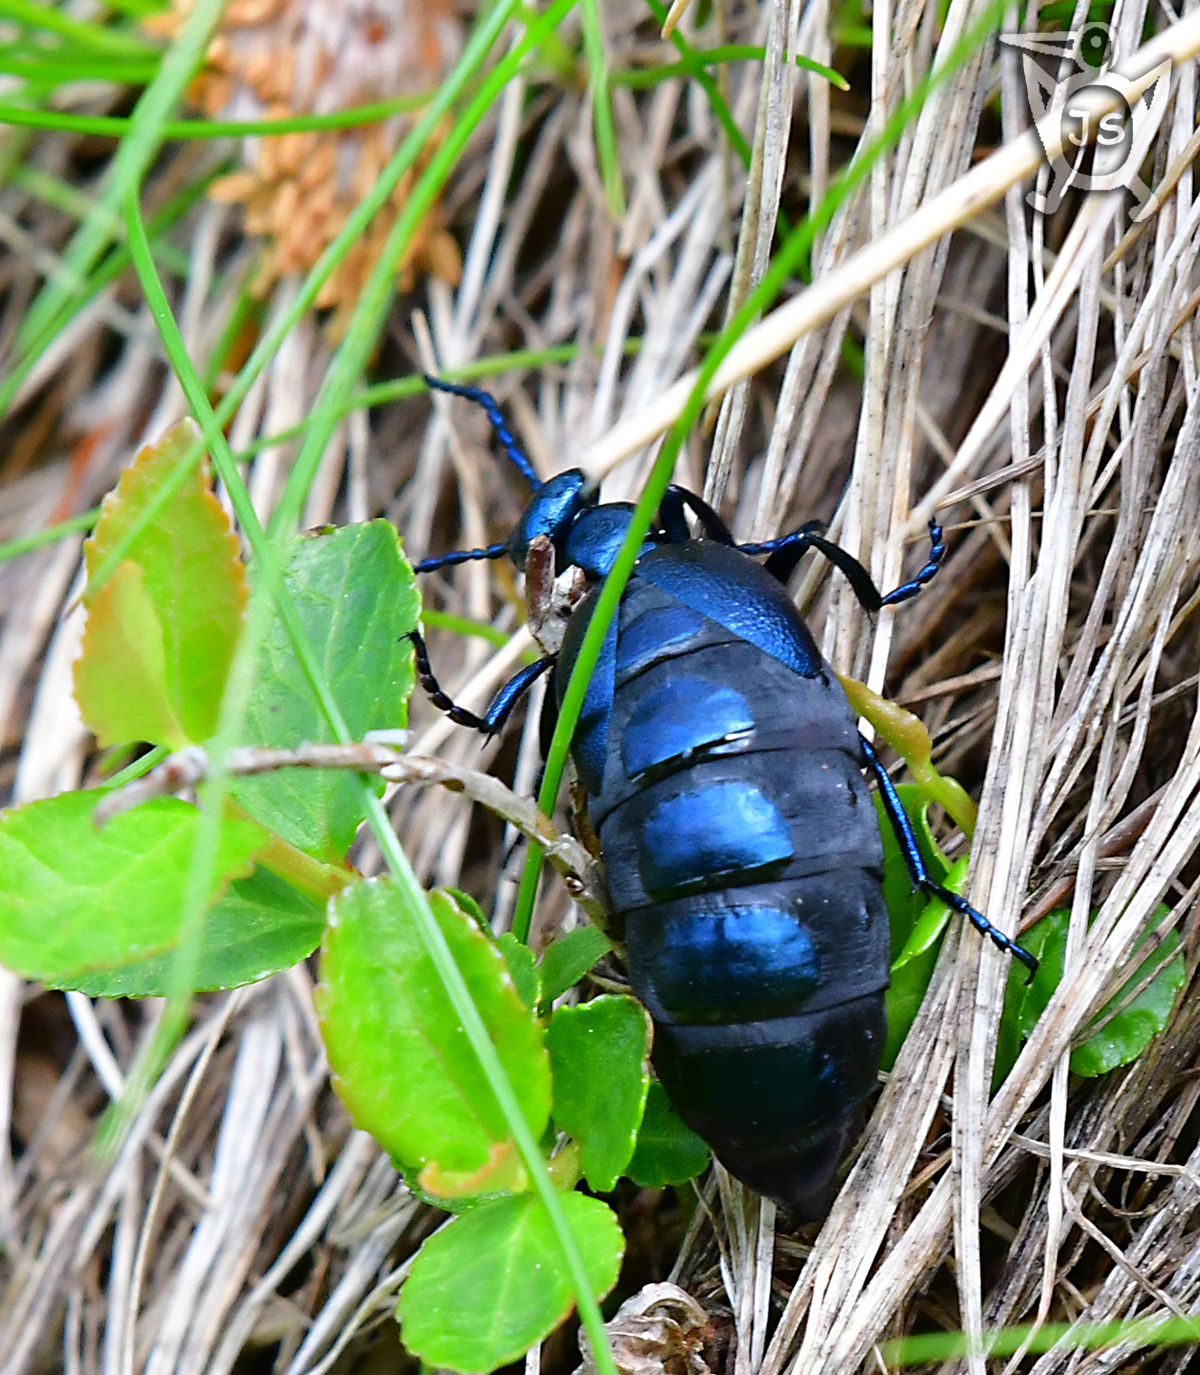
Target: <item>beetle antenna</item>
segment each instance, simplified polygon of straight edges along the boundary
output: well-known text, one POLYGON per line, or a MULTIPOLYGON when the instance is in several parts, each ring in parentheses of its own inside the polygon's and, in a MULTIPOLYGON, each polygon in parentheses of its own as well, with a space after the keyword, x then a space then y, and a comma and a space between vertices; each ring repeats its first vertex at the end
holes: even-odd
POLYGON ((476 561, 499 559, 507 553, 507 544, 498 542, 485 548, 453 551, 439 556, 435 556, 413 563, 413 571, 419 574, 476 561))
POLYGON ((422 375, 429 388, 473 400, 483 408, 506 455, 536 492, 542 484, 531 464, 505 423, 497 402, 490 394, 478 388, 446 382, 429 375, 422 375))

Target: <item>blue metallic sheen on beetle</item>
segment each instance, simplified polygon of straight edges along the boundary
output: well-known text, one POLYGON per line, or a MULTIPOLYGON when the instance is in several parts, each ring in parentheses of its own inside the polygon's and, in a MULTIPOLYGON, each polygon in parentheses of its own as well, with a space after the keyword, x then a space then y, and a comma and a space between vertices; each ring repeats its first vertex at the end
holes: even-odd
MULTIPOLYGON (((816 523, 762 544, 737 546, 717 513, 693 493, 671 486, 637 559, 591 676, 571 746, 591 828, 599 836, 613 911, 624 937, 630 982, 655 1021, 653 1064, 676 1109, 736 1177, 808 1217, 824 1216, 836 1191, 837 1167, 860 1127, 884 1046, 891 933, 881 890, 883 854, 876 814, 862 771, 869 764, 914 885, 943 900, 1034 971, 1038 963, 960 897, 932 881, 890 779, 869 743, 860 737, 846 697, 785 589, 800 556, 816 548, 843 573, 868 612, 909 600, 935 575, 946 552, 939 525, 930 521, 930 559, 911 580, 883 596, 858 561, 823 538, 816 523), (686 512, 697 517, 707 538, 691 537, 686 512)), ((634 512, 626 502, 600 505, 578 469, 539 483, 488 394, 427 378, 430 385, 483 404, 509 458, 534 487, 534 494, 508 542, 423 560, 419 573, 506 554, 523 569, 532 538, 544 534, 554 545, 558 566, 580 567, 593 587, 571 614, 559 654, 523 668, 497 695, 483 717, 455 705, 438 687, 420 633, 411 634, 422 682, 437 705, 459 723, 495 734, 538 674, 553 671, 542 726, 547 738, 593 613, 600 580, 610 571, 634 512)))
MULTIPOLYGON (((711 541, 657 547, 636 563, 589 690, 573 746, 592 826, 599 836, 615 914, 623 926, 630 982, 655 1019, 654 1065, 675 1107, 737 1178, 810 1216, 823 1214, 832 1199, 838 1163, 858 1131, 884 1046, 890 939, 881 889, 882 847, 854 721, 842 689, 820 658, 806 626, 779 584, 749 557, 711 541)), ((592 609, 586 600, 573 616, 553 680, 564 689, 592 609)))

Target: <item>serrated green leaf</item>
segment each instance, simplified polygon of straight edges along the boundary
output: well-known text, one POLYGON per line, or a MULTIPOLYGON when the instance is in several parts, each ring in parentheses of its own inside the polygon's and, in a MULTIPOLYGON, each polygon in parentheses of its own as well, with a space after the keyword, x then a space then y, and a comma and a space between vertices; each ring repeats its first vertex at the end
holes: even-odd
POLYGON ((533 951, 510 932, 504 932, 497 940, 497 946, 503 956, 515 986, 523 1001, 531 1011, 536 1010, 541 996, 541 982, 533 951))
MULTIPOLYGON (((397 1311, 404 1345, 428 1366, 467 1372, 488 1372, 517 1359, 556 1328, 572 1311, 573 1293, 547 1213, 538 1199, 529 1194, 490 1202, 461 1217, 424 1243, 401 1293, 397 1311)), ((569 1192, 559 1197, 597 1299, 607 1295, 617 1280, 625 1243, 614 1215, 600 1200, 569 1192)))
MULTIPOLYGON (((325 922, 325 905, 302 893, 259 864, 249 878, 233 881, 205 916, 192 986, 194 991, 217 991, 256 982, 307 958, 319 945, 325 922)), ((170 982, 171 957, 168 953, 120 968, 76 976, 68 985, 91 996, 118 997, 165 996, 174 990, 170 982)), ((48 987, 58 986, 52 978, 47 980, 48 987)))
POLYGON ((633 1182, 643 1187, 660 1187, 683 1184, 700 1174, 709 1164, 710 1151, 705 1142, 685 1124, 674 1108, 661 1084, 656 1079, 650 1084, 634 1154, 625 1171, 633 1182))
MULTIPOLYGON (((352 736, 358 740, 371 730, 403 727, 413 682, 412 650, 404 635, 416 625, 418 601, 413 575, 401 553, 395 527, 379 520, 297 538, 288 547, 284 573, 287 587, 352 736)), ((327 863, 341 862, 364 815, 358 781, 342 771, 287 769, 236 780, 232 791, 245 809, 297 848, 327 863)), ((244 730, 245 744, 287 747, 331 739, 328 724, 316 704, 282 622, 275 621, 262 647, 244 730)))
MULTIPOLYGON (((928 902, 923 892, 914 888, 893 828, 885 812, 880 794, 876 791, 873 796, 879 822, 884 852, 883 896, 889 913, 893 961, 898 958, 928 902)), ((899 784, 896 790, 916 835, 919 849, 931 878, 941 884, 950 866, 937 844, 929 825, 928 816, 930 804, 918 786, 911 784, 899 784)))
POLYGON ((1088 1024, 1098 1029, 1071 1052, 1070 1070, 1086 1077, 1094 1077, 1131 1062, 1143 1052, 1153 1038, 1165 1029, 1187 974, 1179 935, 1173 930, 1166 933, 1145 958, 1140 958, 1140 952, 1152 940, 1154 929, 1170 911, 1162 905, 1151 918, 1151 926, 1138 942, 1132 961, 1134 969, 1123 981, 1120 990, 1088 1024), (1124 1006, 1128 993, 1155 970, 1159 970, 1146 986, 1124 1006), (1170 951, 1181 952, 1168 960, 1170 951))
MULTIPOLYGON (((197 464, 164 506, 158 518, 130 546, 116 574, 99 589, 85 589, 84 600, 88 610, 82 653, 75 666, 75 692, 84 719, 103 747, 141 739, 175 748, 205 740, 213 734, 228 671, 241 629, 247 588, 237 540, 225 511, 214 496, 205 466, 197 464)), ((84 549, 89 577, 103 563, 177 467, 196 435, 195 424, 184 420, 157 443, 144 447, 104 502, 100 518, 84 549)))
MULTIPOLYGON (((475 1187, 463 1183, 462 1192, 486 1192, 496 1173, 517 1158, 502 1113, 422 941, 402 890, 388 878, 358 884, 333 898, 323 948, 316 1001, 335 1085, 357 1126, 370 1132, 407 1171, 419 1171, 424 1189, 439 1193, 449 1176, 481 1174, 475 1187)), ((470 990, 535 1138, 544 1131, 549 1115, 550 1077, 543 1030, 521 1001, 499 950, 444 893, 430 894, 431 907, 470 990)))
POLYGON ((547 1006, 581 979, 612 947, 611 941, 594 925, 584 925, 555 940, 544 952, 539 966, 543 992, 541 997, 547 1006))
MULTIPOLYGON (((100 793, 69 793, 0 814, 0 962, 25 976, 72 988, 76 979, 91 972, 121 967, 175 947, 178 942, 184 889, 201 813, 195 807, 172 798, 155 799, 118 816, 99 830, 91 817, 100 793)), ((259 826, 232 817, 222 823, 218 853, 213 868, 213 898, 231 877, 248 873, 252 854, 268 839, 259 826)))
POLYGON ((553 1084, 553 1118, 559 1127, 582 1144, 582 1171, 590 1187, 602 1193, 612 1190, 633 1154, 650 1080, 648 1063, 651 1023, 643 1006, 631 997, 604 995, 578 1006, 556 1009, 547 1033, 553 1084))

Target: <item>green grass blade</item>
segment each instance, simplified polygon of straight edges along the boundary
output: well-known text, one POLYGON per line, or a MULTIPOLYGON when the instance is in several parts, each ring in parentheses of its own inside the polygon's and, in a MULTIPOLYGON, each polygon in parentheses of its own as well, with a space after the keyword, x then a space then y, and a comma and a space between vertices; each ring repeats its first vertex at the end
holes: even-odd
MULTIPOLYGON (((713 78, 706 70, 702 61, 698 61, 696 52, 676 27, 671 36, 671 40, 680 54, 690 73, 703 89, 715 116, 722 127, 742 162, 749 169, 751 162, 751 149, 746 139, 737 125, 713 78)), ((660 28, 667 18, 667 8, 658 0, 646 0, 660 28)))
MULTIPOLYGON (((1102 1323, 1047 1323, 1040 1326, 1024 1324, 983 1333, 983 1349, 986 1356, 995 1357, 1009 1356, 1024 1348, 1031 1354, 1040 1354, 1060 1345, 1067 1349, 1088 1350, 1123 1343, 1141 1347, 1161 1348, 1200 1343, 1200 1319, 1148 1318, 1102 1323)), ((959 1360, 969 1354, 968 1336, 962 1332, 940 1332, 915 1335, 882 1342, 878 1348, 881 1359, 887 1367, 959 1360)))
POLYGON ((148 42, 132 32, 122 31, 76 19, 57 7, 32 0, 0 0, 0 18, 6 18, 28 29, 53 33, 94 51, 149 57, 157 56, 157 50, 148 42))
POLYGON ((309 487, 334 429, 373 350, 394 290, 396 265, 452 169, 467 140, 526 57, 562 20, 577 0, 555 0, 545 12, 530 22, 522 38, 489 74, 423 172, 393 226, 354 311, 349 326, 328 371, 312 411, 305 437, 269 526, 272 535, 291 530, 299 519, 309 487))
POLYGON ((585 54, 589 71, 589 82, 593 103, 594 135, 598 162, 608 208, 614 219, 620 220, 625 214, 626 204, 613 118, 605 50, 597 0, 581 0, 585 54))
MULTIPOLYGON (((65 305, 86 290, 86 280, 111 240, 110 220, 119 211, 130 191, 137 188, 159 145, 162 127, 201 61, 223 10, 223 0, 196 0, 176 41, 164 56, 156 77, 137 102, 128 136, 121 143, 105 178, 105 190, 74 236, 62 260, 60 272, 44 284, 18 331, 17 350, 23 355, 65 305)), ((2 0, 4 4, 16 4, 19 0, 2 0)))
MULTIPOLYGON (((352 128, 380 122, 396 114, 415 111, 431 103, 436 97, 436 92, 431 91, 353 107, 323 115, 300 115, 277 119, 226 121, 195 119, 168 121, 162 125, 160 136, 163 141, 268 135, 352 128)), ((48 130, 106 136, 123 136, 130 131, 134 121, 129 117, 83 115, 51 111, 27 110, 0 102, 0 124, 22 125, 48 130)), ((131 77, 105 76, 111 80, 137 80, 131 77)))
MULTIPOLYGON (((205 790, 205 825, 199 829, 185 900, 185 931, 199 930, 215 857, 224 803, 229 791, 229 772, 224 766, 224 753, 239 741, 248 699, 252 651, 263 629, 255 606, 273 604, 331 730, 339 743, 351 743, 350 734, 285 585, 274 547, 259 522, 220 425, 187 352, 155 269, 135 187, 126 198, 125 211, 130 250, 150 309, 168 355, 200 426, 215 468, 227 491, 242 529, 251 546, 266 595, 253 598, 237 660, 222 704, 220 726, 209 756, 213 765, 205 790)), ((604 1375, 617 1375, 600 1311, 592 1294, 580 1253, 541 1155, 495 1049, 421 887, 393 831, 390 817, 366 779, 360 780, 366 813, 387 863, 409 899, 429 952, 504 1115, 538 1196, 547 1210, 575 1289, 578 1310, 592 1343, 598 1368, 604 1375)), ((170 1036, 182 1030, 184 1016, 177 997, 164 1021, 170 1036)), ((186 987, 188 970, 182 958, 176 985, 186 987)))
MULTIPOLYGON (((428 607, 422 607, 421 619, 428 627, 446 630, 460 635, 482 638, 497 648, 501 648, 508 643, 510 636, 488 624, 428 607)), ((3 557, 3 547, 0 545, 0 557, 3 557)))
POLYGON ((139 20, 152 15, 163 13, 169 7, 169 0, 106 0, 107 8, 139 20))
POLYGON ((0 563, 53 543, 71 534, 92 529, 99 517, 100 509, 98 507, 32 534, 0 544, 0 563))
POLYGON ((53 49, 40 53, 17 49, 15 45, 0 46, 0 73, 14 75, 29 81, 52 85, 85 80, 106 81, 119 84, 144 85, 152 80, 158 69, 158 58, 120 58, 92 53, 62 54, 53 49))
MULTIPOLYGON (((649 87, 669 78, 682 77, 695 77, 708 66, 740 60, 765 61, 765 51, 762 47, 729 44, 707 49, 692 49, 689 57, 675 63, 639 68, 631 68, 611 73, 609 79, 611 84, 639 88, 649 87)), ((803 55, 796 55, 793 60, 796 66, 821 76, 842 90, 850 90, 849 82, 837 71, 803 55)))

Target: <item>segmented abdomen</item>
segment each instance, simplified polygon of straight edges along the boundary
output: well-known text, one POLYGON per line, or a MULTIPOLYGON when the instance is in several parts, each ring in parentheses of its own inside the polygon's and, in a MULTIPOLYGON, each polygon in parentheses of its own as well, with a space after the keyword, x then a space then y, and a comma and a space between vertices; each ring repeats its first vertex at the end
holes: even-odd
POLYGON ((832 1196, 836 1166, 854 1134, 862 1103, 874 1085, 885 1034, 883 991, 888 983, 889 932, 880 886, 882 852, 875 812, 863 780, 857 732, 843 693, 827 670, 808 678, 635 576, 623 598, 615 649, 612 704, 602 739, 577 737, 577 754, 603 761, 603 777, 589 801, 590 820, 599 833, 614 909, 623 920, 631 983, 656 1020, 654 1064, 676 1108, 738 1178, 812 1216, 824 1214, 832 1196))

